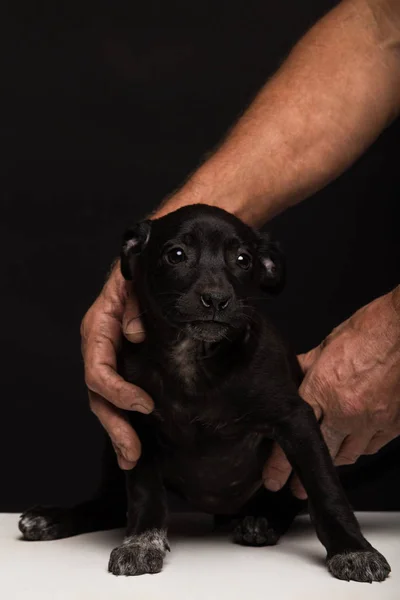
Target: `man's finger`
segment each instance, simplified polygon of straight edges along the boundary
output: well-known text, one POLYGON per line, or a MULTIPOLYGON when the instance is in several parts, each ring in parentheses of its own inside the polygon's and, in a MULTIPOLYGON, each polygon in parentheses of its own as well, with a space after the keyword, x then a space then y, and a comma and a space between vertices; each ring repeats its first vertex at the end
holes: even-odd
POLYGON ((133 461, 128 461, 123 455, 121 450, 118 446, 113 443, 112 443, 117 459, 119 466, 122 470, 130 470, 136 466, 136 461, 132 462, 133 461))
POLYGON ((275 443, 270 456, 263 470, 263 478, 264 486, 271 491, 278 491, 284 486, 288 479, 292 470, 292 468, 283 451, 279 445, 275 443))
POLYGON ((335 429, 323 421, 321 427, 321 432, 323 436, 328 447, 328 449, 332 458, 335 459, 344 439, 346 438, 346 434, 335 429))
POLYGON ((91 410, 97 417, 107 432, 115 449, 120 467, 124 469, 130 469, 134 467, 141 454, 141 446, 140 441, 136 433, 131 426, 116 408, 99 395, 89 390, 89 398, 91 410))
POLYGON ((334 461, 337 466, 354 464, 360 456, 364 454, 373 436, 370 431, 359 436, 350 435, 345 438, 339 449, 334 461))
POLYGON ((307 499, 308 496, 306 491, 299 478, 296 474, 292 479, 290 486, 293 495, 299 499, 303 500, 307 499))
POLYGON ((85 365, 85 379, 87 387, 94 392, 105 398, 121 409, 134 410, 147 414, 152 411, 154 407, 153 402, 147 393, 140 388, 125 381, 116 371, 116 351, 115 342, 120 334, 120 326, 117 320, 109 318, 102 320, 100 325, 96 327, 97 333, 95 339, 91 339, 85 345, 84 355, 85 365))
POLYGON ((120 409, 137 411, 148 415, 154 409, 154 404, 151 398, 145 391, 138 387, 125 381, 122 377, 115 372, 113 368, 106 364, 97 366, 96 377, 86 376, 86 383, 88 388, 92 391, 103 397, 120 409))
POLYGON ((375 434, 370 441, 366 447, 363 453, 369 455, 377 453, 380 449, 397 437, 398 434, 389 433, 380 431, 375 434))
POLYGON ((129 282, 127 295, 122 325, 123 333, 127 339, 133 343, 141 343, 145 338, 145 332, 140 316, 140 309, 136 297, 133 296, 130 282, 129 282))
POLYGON ((322 417, 323 411, 322 407, 315 401, 314 397, 314 393, 310 393, 310 388, 313 389, 312 382, 312 371, 305 375, 304 379, 300 386, 299 391, 300 396, 312 407, 315 414, 317 420, 320 421, 321 417, 322 417))
POLYGON ((304 353, 297 355, 297 358, 304 374, 306 374, 309 369, 313 366, 315 362, 320 356, 322 350, 321 346, 317 346, 311 350, 306 353, 304 353))

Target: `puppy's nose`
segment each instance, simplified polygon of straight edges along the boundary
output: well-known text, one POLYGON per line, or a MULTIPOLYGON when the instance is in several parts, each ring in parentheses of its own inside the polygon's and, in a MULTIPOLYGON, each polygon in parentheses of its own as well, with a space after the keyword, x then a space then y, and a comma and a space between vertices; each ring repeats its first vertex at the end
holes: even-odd
POLYGON ((222 311, 226 309, 230 302, 232 298, 232 296, 226 293, 212 292, 204 292, 200 297, 201 302, 205 308, 212 308, 216 311, 222 311))

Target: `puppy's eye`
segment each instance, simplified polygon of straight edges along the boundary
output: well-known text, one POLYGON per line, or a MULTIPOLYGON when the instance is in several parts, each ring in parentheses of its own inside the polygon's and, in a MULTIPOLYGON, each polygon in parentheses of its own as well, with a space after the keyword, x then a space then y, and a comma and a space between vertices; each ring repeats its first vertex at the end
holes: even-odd
POLYGON ((175 265, 186 260, 186 256, 183 250, 179 247, 175 247, 168 251, 165 256, 168 263, 174 265, 175 265))
POLYGON ((250 255, 242 252, 237 256, 236 263, 239 266, 243 269, 248 270, 252 264, 252 260, 250 255))

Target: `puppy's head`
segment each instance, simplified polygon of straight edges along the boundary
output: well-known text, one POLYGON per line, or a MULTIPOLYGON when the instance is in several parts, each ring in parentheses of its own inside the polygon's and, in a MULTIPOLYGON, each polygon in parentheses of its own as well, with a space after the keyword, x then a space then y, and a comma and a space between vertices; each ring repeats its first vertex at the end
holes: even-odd
POLYGON ((216 342, 226 338, 231 339, 251 323, 261 292, 277 293, 284 285, 284 261, 278 247, 264 234, 260 234, 226 211, 205 205, 191 205, 180 209, 157 220, 141 222, 126 232, 121 253, 121 269, 126 280, 135 277, 141 301, 152 316, 161 318, 193 338, 208 342, 216 342))

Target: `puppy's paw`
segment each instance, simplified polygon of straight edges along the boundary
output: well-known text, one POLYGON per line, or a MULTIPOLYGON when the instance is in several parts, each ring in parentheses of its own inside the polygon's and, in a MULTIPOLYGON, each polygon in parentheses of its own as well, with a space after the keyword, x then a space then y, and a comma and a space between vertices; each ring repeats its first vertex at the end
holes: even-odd
POLYGON ((59 508, 49 507, 43 507, 37 506, 24 512, 21 516, 19 520, 18 526, 25 540, 34 541, 54 540, 65 536, 63 519, 62 518, 63 510, 59 508))
POLYGON ((333 576, 339 579, 350 581, 366 582, 371 583, 374 581, 382 582, 387 578, 391 570, 389 565, 384 556, 374 549, 364 551, 350 551, 335 555, 327 560, 328 569, 333 576))
POLYGON ((279 535, 269 526, 268 520, 264 517, 258 517, 248 516, 243 518, 235 528, 233 536, 233 541, 238 544, 250 546, 258 546, 275 545, 279 539, 279 535))
POLYGON ((157 573, 162 570, 164 558, 169 547, 165 530, 161 530, 153 529, 138 535, 131 536, 125 539, 122 545, 114 549, 111 553, 108 568, 109 571, 115 575, 123 575, 128 576, 139 575, 147 573, 157 573))

